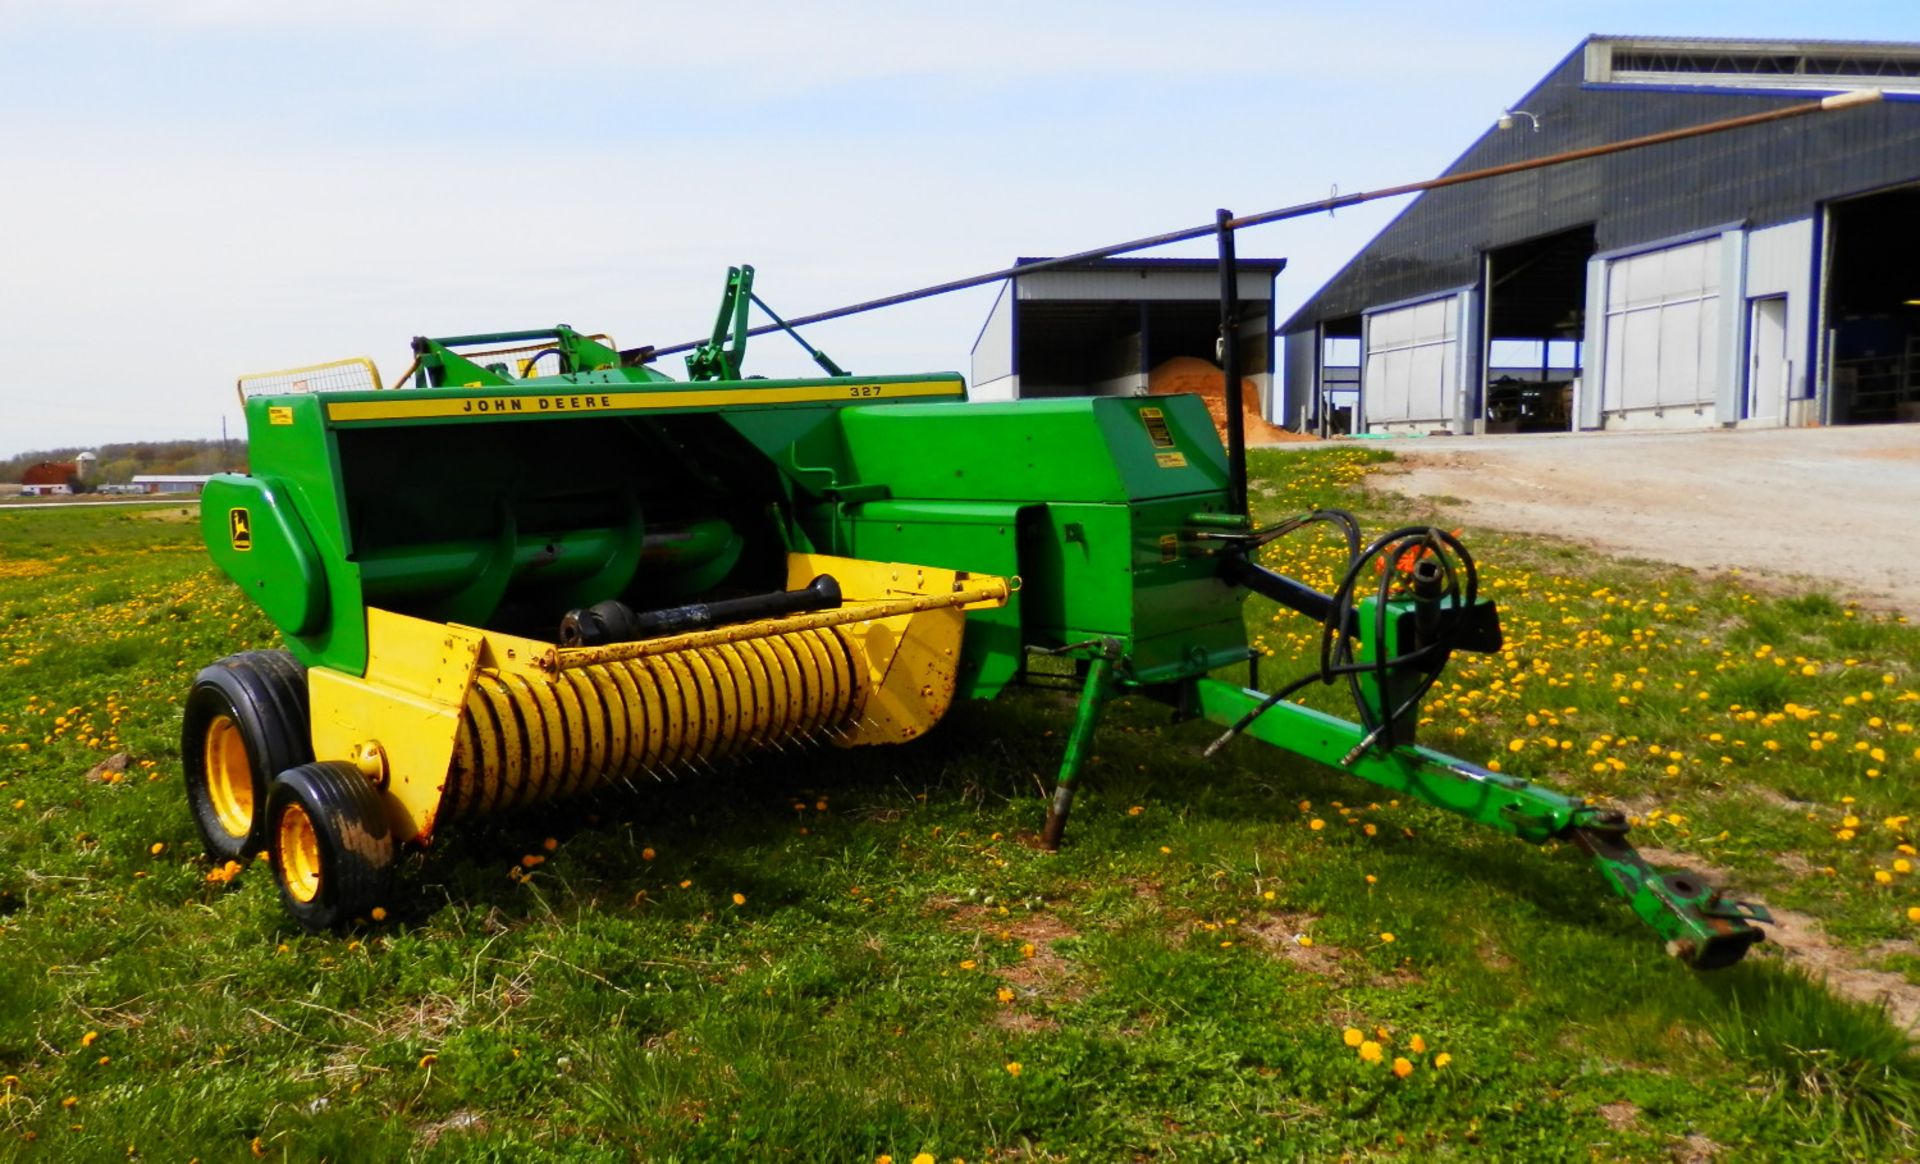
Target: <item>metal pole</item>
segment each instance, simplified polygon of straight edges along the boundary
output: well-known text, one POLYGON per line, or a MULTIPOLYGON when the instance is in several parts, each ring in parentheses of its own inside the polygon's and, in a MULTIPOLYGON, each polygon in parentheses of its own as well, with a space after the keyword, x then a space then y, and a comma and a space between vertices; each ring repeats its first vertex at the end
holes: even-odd
MULTIPOLYGON (((1839 94, 1816 101, 1514 163, 1375 190, 1339 195, 1231 220, 1236 229, 1334 210, 1366 202, 1472 182, 1785 119, 1876 102, 1883 98, 1882 91, 1876 89, 1839 94)), ((786 320, 787 326, 795 328, 1001 281, 1008 278, 1205 237, 1219 230, 1215 222, 1001 269, 786 320)), ((658 348, 639 347, 620 352, 628 361, 652 359, 695 349, 706 341, 698 339, 658 348)), ((744 336, 759 336, 780 329, 768 323, 745 331, 744 336)))
POLYGON ((1229 478, 1228 508, 1231 513, 1247 514, 1247 482, 1243 400, 1237 334, 1238 299, 1237 292, 1237 267, 1232 213, 1224 208, 1215 211, 1220 273, 1220 361, 1223 372, 1229 478))

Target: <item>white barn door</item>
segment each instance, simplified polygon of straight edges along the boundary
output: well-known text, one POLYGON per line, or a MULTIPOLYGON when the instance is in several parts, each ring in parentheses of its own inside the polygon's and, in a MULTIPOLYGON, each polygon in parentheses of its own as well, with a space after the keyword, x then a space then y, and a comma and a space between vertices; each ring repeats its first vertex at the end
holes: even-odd
POLYGON ((1373 431, 1411 430, 1450 425, 1455 415, 1460 358, 1460 303, 1457 294, 1415 305, 1372 313, 1366 317, 1366 350, 1363 370, 1362 393, 1366 429, 1373 431))
POLYGON ((1721 347, 1720 306, 1721 238, 1717 238, 1612 260, 1608 269, 1602 404, 1609 427, 1695 427, 1713 423, 1721 347))

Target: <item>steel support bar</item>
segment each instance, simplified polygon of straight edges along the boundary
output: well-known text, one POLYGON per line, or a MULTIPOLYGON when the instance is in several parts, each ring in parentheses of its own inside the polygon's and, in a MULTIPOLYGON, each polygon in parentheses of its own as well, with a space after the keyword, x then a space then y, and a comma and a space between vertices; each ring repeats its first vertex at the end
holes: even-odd
MULTIPOLYGON (((1233 230, 1339 209, 1370 201, 1421 192, 1816 113, 1849 108, 1883 99, 1878 89, 1836 95, 1806 103, 1487 168, 1368 191, 1339 195, 1231 219, 1224 225, 1233 230)), ((1215 235, 1223 224, 1213 222, 1031 262, 793 318, 783 326, 797 328, 1039 272, 1215 235)), ((624 350, 621 355, 629 360, 648 360, 695 349, 706 341, 694 340, 656 348, 644 347, 624 350)), ((744 336, 757 336, 777 330, 780 325, 768 324, 747 330, 744 336)))
POLYGON ((837 609, 798 614, 776 619, 681 633, 635 642, 552 648, 533 662, 539 669, 552 672, 669 654, 772 635, 905 616, 933 610, 964 608, 976 605, 1004 606, 1014 589, 1007 580, 978 575, 967 585, 950 593, 874 601, 849 601, 837 609))
MULTIPOLYGON (((1749 923, 1771 920, 1763 907, 1726 899, 1698 878, 1655 871, 1625 839, 1626 823, 1619 815, 1513 776, 1497 773, 1430 749, 1408 745, 1385 750, 1361 748, 1368 734, 1361 726, 1297 704, 1283 702, 1273 706, 1244 729, 1246 735, 1341 770, 1373 784, 1534 843, 1568 839, 1591 854, 1607 882, 1665 942, 1669 953, 1705 970, 1731 964, 1764 935, 1749 923)), ((1231 725, 1264 702, 1264 694, 1205 677, 1194 682, 1198 712, 1210 721, 1231 725)))
POLYGON ((1100 712, 1109 693, 1113 664, 1111 655, 1102 653, 1091 660, 1082 691, 1075 723, 1064 750, 1055 792, 1042 835, 1043 844, 1050 850, 1057 850, 1063 837, 1076 787, 1076 779, 1088 755, 1100 712))
POLYGON ((1232 212, 1223 208, 1216 211, 1221 308, 1219 362, 1222 369, 1229 471, 1228 511, 1238 515, 1248 515, 1246 447, 1238 336, 1238 272, 1232 212))

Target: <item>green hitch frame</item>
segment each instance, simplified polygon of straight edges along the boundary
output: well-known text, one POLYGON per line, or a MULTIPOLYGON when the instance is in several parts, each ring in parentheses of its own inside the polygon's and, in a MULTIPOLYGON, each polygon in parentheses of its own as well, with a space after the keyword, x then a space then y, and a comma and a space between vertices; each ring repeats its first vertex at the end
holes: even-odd
MULTIPOLYGON (((1772 920, 1762 905, 1728 900, 1693 876, 1656 872, 1625 840, 1627 826, 1620 814, 1411 743, 1384 749, 1370 746, 1368 729, 1296 703, 1278 702, 1248 725, 1242 734, 1338 769, 1370 783, 1535 844, 1564 840, 1577 844, 1591 855, 1608 883, 1665 942, 1669 953, 1703 970, 1733 964, 1764 934, 1750 923, 1772 920)), ((1196 709, 1206 720, 1233 725, 1267 700, 1265 694, 1209 678, 1193 680, 1196 709)))

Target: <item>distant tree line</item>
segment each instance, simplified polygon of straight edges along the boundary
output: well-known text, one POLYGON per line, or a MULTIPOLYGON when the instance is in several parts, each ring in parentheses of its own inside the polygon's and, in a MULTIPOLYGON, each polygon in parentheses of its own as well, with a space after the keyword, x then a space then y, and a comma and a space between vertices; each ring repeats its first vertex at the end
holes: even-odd
MULTIPOLYGON (((91 447, 97 458, 94 478, 88 485, 127 484, 135 474, 193 475, 246 470, 245 440, 229 441, 225 449, 219 440, 171 440, 106 444, 91 447)), ((87 448, 80 446, 30 451, 0 460, 0 482, 19 483, 27 468, 42 462, 69 462, 87 448)))

